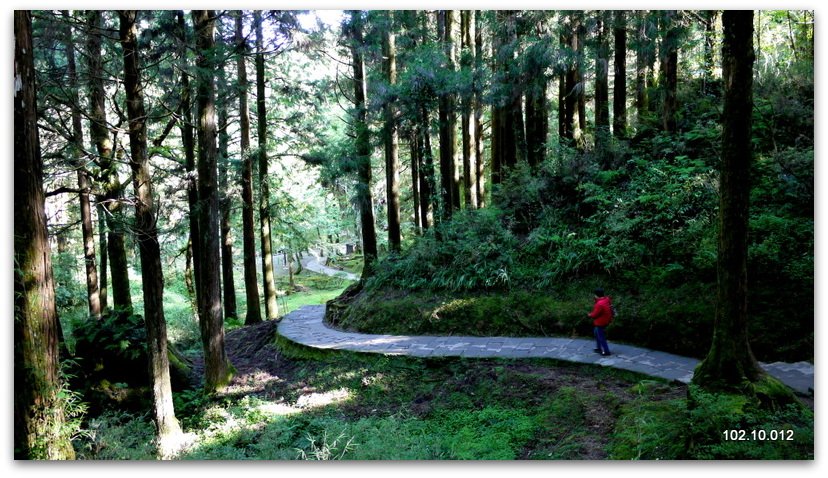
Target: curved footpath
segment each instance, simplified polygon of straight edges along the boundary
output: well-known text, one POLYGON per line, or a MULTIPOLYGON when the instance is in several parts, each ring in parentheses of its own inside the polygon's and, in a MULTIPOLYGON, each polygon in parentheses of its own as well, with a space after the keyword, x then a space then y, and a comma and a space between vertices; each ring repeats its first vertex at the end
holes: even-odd
MULTIPOLYGON (((603 357, 593 352, 595 345, 593 340, 549 337, 531 338, 501 337, 415 336, 377 335, 346 332, 330 328, 324 322, 325 305, 313 305, 302 307, 286 315, 278 325, 278 333, 290 340, 306 346, 322 349, 335 349, 371 353, 425 357, 455 356, 466 357, 549 358, 573 362, 594 364, 628 370, 665 379, 689 383, 699 360, 633 346, 609 343, 613 356, 603 357)), ((800 394, 809 395, 813 393, 814 381, 814 366, 806 362, 788 363, 776 362, 771 364, 761 363, 764 369, 800 394)))

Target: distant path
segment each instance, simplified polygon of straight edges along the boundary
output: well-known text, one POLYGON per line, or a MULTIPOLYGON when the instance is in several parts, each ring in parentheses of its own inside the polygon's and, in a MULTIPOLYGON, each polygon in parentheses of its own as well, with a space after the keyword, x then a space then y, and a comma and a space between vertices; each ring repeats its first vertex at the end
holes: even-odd
MULTIPOLYGON (((689 383, 699 360, 628 345, 610 344, 613 355, 604 357, 593 352, 595 345, 592 340, 582 339, 545 337, 537 338, 440 336, 402 336, 353 333, 332 329, 324 323, 325 305, 308 305, 300 308, 286 315, 278 325, 278 333, 290 340, 306 346, 322 349, 333 349, 392 355, 405 355, 421 357, 459 356, 463 357, 548 358, 580 363, 595 364, 627 370, 665 379, 689 383)), ((814 366, 806 362, 788 363, 776 362, 769 364, 761 363, 764 369, 799 393, 810 396, 814 386, 814 366)))
POLYGON ((316 254, 316 251, 310 251, 308 255, 303 260, 303 266, 312 271, 318 273, 336 277, 341 277, 350 280, 359 280, 359 276, 355 274, 326 266, 319 262, 319 258, 316 254))

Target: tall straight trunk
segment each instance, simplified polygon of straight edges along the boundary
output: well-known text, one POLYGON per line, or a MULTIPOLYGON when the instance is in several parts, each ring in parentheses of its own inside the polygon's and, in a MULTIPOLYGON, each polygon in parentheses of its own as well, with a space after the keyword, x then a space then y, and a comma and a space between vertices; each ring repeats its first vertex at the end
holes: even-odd
POLYGON ((578 119, 578 129, 575 136, 582 148, 584 145, 584 140, 583 135, 586 129, 586 97, 585 93, 586 87, 584 76, 585 55, 584 50, 586 31, 584 16, 584 12, 576 12, 575 15, 576 20, 573 35, 573 49, 575 53, 575 85, 578 86, 574 88, 578 119))
POLYGON ((253 202, 253 157, 249 154, 250 144, 250 128, 248 98, 248 84, 246 66, 247 45, 243 33, 243 18, 242 13, 238 12, 235 18, 235 35, 238 83, 240 128, 240 151, 242 158, 242 207, 244 274, 245 290, 247 305, 245 320, 246 325, 254 324, 262 321, 256 266, 254 207, 253 202))
POLYGON ((108 307, 108 282, 107 275, 108 259, 107 248, 107 235, 104 214, 105 216, 104 207, 98 203, 96 208, 97 214, 99 250, 100 254, 99 268, 100 272, 98 276, 99 278, 99 292, 100 306, 102 314, 107 313, 108 307))
MULTIPOLYGON (((223 303, 225 317, 238 317, 234 276, 233 245, 233 239, 230 222, 231 201, 230 192, 228 186, 229 165, 228 149, 229 145, 227 101, 226 97, 219 97, 218 104, 219 176, 219 182, 220 236, 223 303)), ((218 79, 217 80, 219 91, 227 91, 227 83, 223 64, 217 68, 218 79)))
MULTIPOLYGON (((440 145, 439 149, 441 184, 442 207, 440 216, 442 220, 446 221, 450 219, 454 210, 459 208, 459 190, 455 185, 456 165, 456 119, 454 94, 447 92, 442 92, 439 97, 438 107, 439 121, 439 133, 440 145)), ((453 48, 453 10, 438 10, 437 19, 438 36, 443 46, 446 58, 444 68, 452 72, 456 69, 453 48)))
MULTIPOLYGON (((388 235, 389 249, 394 252, 401 252, 400 202, 398 136, 396 122, 396 109, 393 100, 387 98, 384 108, 384 131, 386 178, 388 235)), ((383 42, 384 72, 391 89, 395 85, 397 80, 395 34, 392 32, 393 12, 388 11, 388 26, 383 33, 383 42)))
MULTIPOLYGON (((701 11, 704 25, 704 41, 703 64, 703 75, 702 94, 708 94, 712 92, 711 84, 713 80, 715 67, 714 60, 714 53, 716 38, 716 30, 715 26, 719 11, 713 10, 701 11)), ((758 18, 760 12, 756 13, 758 18)), ((757 34, 757 39, 761 37, 757 34)), ((757 45, 757 50, 761 49, 757 45)))
POLYGON ((166 326, 163 304, 163 292, 164 284, 154 208, 154 200, 147 151, 147 139, 146 116, 143 100, 143 91, 140 80, 139 54, 136 21, 137 11, 119 11, 120 27, 120 39, 123 51, 124 71, 124 86, 127 100, 132 178, 136 196, 135 209, 135 228, 141 263, 144 306, 144 321, 147 334, 147 348, 152 389, 154 419, 157 427, 159 450, 162 457, 167 457, 173 452, 183 433, 175 416, 170 379, 166 326))
POLYGON ((646 11, 639 11, 636 18, 637 24, 636 72, 636 102, 637 124, 640 130, 649 110, 649 100, 647 78, 648 67, 649 63, 648 59, 649 55, 647 50, 650 41, 647 36, 647 16, 646 11))
MULTIPOLYGON (((544 72, 546 65, 538 58, 532 56, 528 58, 528 83, 526 93, 526 105, 525 109, 526 119, 527 162, 535 168, 545 159, 548 130, 548 116, 547 112, 548 104, 546 95, 548 86, 548 81, 544 72)), ((535 31, 539 35, 545 34, 538 24, 535 31)))
POLYGON ((511 39, 512 20, 513 12, 505 11, 497 11, 499 30, 492 41, 492 52, 495 75, 495 81, 499 82, 501 92, 495 100, 492 109, 492 184, 501 184, 507 169, 512 167, 516 164, 519 138, 516 133, 523 128, 522 119, 518 124, 516 116, 515 101, 520 102, 520 95, 508 71, 510 63, 513 57, 511 39))
POLYGON ((422 168, 420 178, 420 195, 421 219, 424 229, 428 229, 434 226, 434 212, 437 208, 435 171, 434 166, 430 130, 430 118, 426 106, 423 104, 420 109, 420 119, 418 128, 420 155, 422 163, 422 168))
POLYGON ((89 316, 96 320, 101 319, 101 308, 97 272, 95 248, 95 241, 90 200, 91 185, 85 165, 81 159, 84 150, 83 143, 82 117, 80 107, 78 81, 76 69, 75 50, 70 23, 71 18, 68 11, 63 11, 63 16, 67 21, 64 33, 65 50, 67 62, 68 85, 70 93, 72 125, 73 149, 72 154, 77 172, 80 208, 82 237, 84 256, 87 297, 89 316))
MULTIPOLYGON (((557 110, 558 136, 559 144, 564 144, 572 138, 568 137, 569 128, 568 128, 566 103, 567 95, 566 85, 568 73, 568 63, 559 61, 557 68, 558 89, 557 93, 558 105, 557 110)), ((559 48, 562 50, 566 48, 568 44, 568 33, 565 21, 565 16, 561 13, 560 28, 561 32, 559 35, 559 48)))
POLYGON ((599 161, 604 169, 608 169, 609 165, 607 164, 610 134, 609 107, 609 90, 608 83, 609 73, 608 69, 609 63, 609 50, 607 12, 600 12, 596 22, 596 40, 597 46, 595 64, 595 151, 599 161))
POLYGON ((216 66, 208 55, 214 47, 215 12, 206 10, 193 10, 192 16, 195 33, 195 44, 197 55, 196 66, 198 161, 199 231, 201 236, 200 255, 194 258, 201 263, 200 275, 201 291, 199 298, 200 329, 204 353, 205 369, 204 373, 205 391, 214 392, 223 389, 229 382, 234 372, 226 354, 224 342, 224 329, 221 296, 219 227, 217 175, 217 164, 214 71, 216 66))
POLYGON ((113 307, 118 311, 132 311, 132 305, 124 233, 125 220, 121 203, 122 186, 118 177, 118 165, 113 159, 113 142, 109 136, 109 129, 106 118, 106 98, 101 60, 102 14, 100 10, 88 10, 87 15, 87 26, 89 30, 87 38, 87 53, 85 57, 89 80, 88 85, 90 129, 90 136, 96 148, 100 168, 103 191, 97 202, 103 206, 108 233, 106 244, 112 282, 113 307))
POLYGON ((673 132, 676 130, 676 120, 677 100, 676 96, 677 88, 678 39, 678 28, 676 24, 677 20, 676 18, 677 12, 672 10, 668 10, 665 15, 665 24, 666 32, 662 42, 661 61, 662 70, 661 73, 663 87, 662 98, 662 127, 664 131, 673 132))
POLYGON ((410 162, 412 177, 412 196, 414 219, 414 226, 416 234, 420 234, 423 228, 420 209, 420 188, 419 184, 420 180, 420 150, 418 136, 416 130, 412 130, 409 139, 410 162))
MULTIPOLYGON (((194 311, 196 315, 200 317, 199 305, 200 301, 199 297, 202 290, 201 281, 201 239, 199 217, 199 203, 197 179, 195 134, 193 126, 193 119, 191 89, 188 72, 182 71, 180 82, 180 88, 182 96, 181 107, 179 114, 182 119, 179 125, 185 157, 186 185, 187 189, 189 234, 189 249, 193 257, 191 273, 194 286, 190 292, 195 305, 194 311)), ((186 25, 184 12, 179 10, 177 14, 177 33, 181 47, 179 53, 182 60, 186 58, 186 47, 189 43, 186 32, 186 25)))
POLYGON ((59 433, 65 422, 64 411, 59 398, 60 382, 59 376, 58 321, 45 211, 45 196, 43 192, 43 169, 37 124, 37 105, 31 21, 31 12, 16 10, 14 16, 14 210, 14 459, 74 460, 74 453, 69 436, 59 433))
POLYGON ((626 15, 624 10, 617 10, 614 14, 614 72, 613 101, 613 133, 616 138, 622 138, 626 137, 627 119, 626 104, 627 100, 626 71, 627 45, 626 47, 626 15))
POLYGON ((724 11, 722 18, 724 32, 722 50, 722 64, 724 88, 724 102, 722 116, 722 161, 720 177, 719 238, 717 269, 718 275, 717 304, 713 340, 710 351, 697 369, 693 381, 714 389, 741 389, 746 381, 755 382, 765 374, 752 354, 748 338, 747 267, 750 178, 752 155, 751 136, 753 65, 755 59, 752 43, 753 11, 724 11))
POLYGON ((273 263, 270 212, 269 203, 270 199, 268 176, 267 137, 267 115, 265 99, 265 72, 263 30, 261 12, 257 10, 254 13, 254 22, 256 26, 256 44, 257 50, 256 57, 257 89, 258 139, 259 143, 258 150, 259 204, 263 282, 265 298, 265 312, 267 320, 276 320, 279 315, 273 263))
POLYGON ((463 189, 466 208, 478 208, 476 181, 477 177, 476 170, 477 157, 475 121, 474 114, 474 93, 475 83, 474 78, 475 74, 474 67, 475 47, 474 40, 475 32, 474 11, 463 10, 461 14, 461 48, 464 53, 461 57, 463 61, 462 67, 472 73, 472 91, 465 94, 462 100, 462 141, 463 189))
POLYGON ((480 209, 485 206, 485 175, 483 149, 483 137, 481 121, 483 115, 482 86, 479 74, 480 75, 483 69, 483 37, 482 16, 479 11, 474 11, 471 23, 474 25, 474 43, 475 47, 473 84, 474 94, 474 116, 473 120, 474 128, 474 143, 476 176, 475 185, 476 189, 477 205, 480 209))
POLYGON ((361 279, 363 281, 373 275, 377 258, 377 246, 371 190, 372 175, 371 170, 371 148, 369 132, 367 123, 366 82, 364 75, 364 63, 362 53, 364 46, 361 13, 357 11, 351 11, 347 30, 352 58, 355 115, 354 122, 355 130, 355 143, 357 159, 357 201, 360 214, 364 263, 361 279))
POLYGON ((583 85, 578 83, 580 64, 577 29, 579 29, 580 23, 575 13, 569 15, 569 23, 565 25, 565 33, 563 38, 566 42, 566 46, 569 50, 571 58, 567 65, 564 83, 564 131, 562 136, 570 146, 575 145, 576 140, 580 139, 580 130, 575 120, 579 101, 579 90, 583 90, 583 85))

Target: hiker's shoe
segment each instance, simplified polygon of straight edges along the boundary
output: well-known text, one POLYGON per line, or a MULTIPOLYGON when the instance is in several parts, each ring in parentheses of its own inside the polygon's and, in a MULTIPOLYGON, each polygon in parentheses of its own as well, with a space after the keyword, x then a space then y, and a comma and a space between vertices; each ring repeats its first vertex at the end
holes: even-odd
POLYGON ((596 353, 602 353, 601 349, 596 348, 592 350, 595 352, 596 353))
POLYGON ((601 355, 604 356, 610 356, 613 355, 609 352, 602 352, 601 355))

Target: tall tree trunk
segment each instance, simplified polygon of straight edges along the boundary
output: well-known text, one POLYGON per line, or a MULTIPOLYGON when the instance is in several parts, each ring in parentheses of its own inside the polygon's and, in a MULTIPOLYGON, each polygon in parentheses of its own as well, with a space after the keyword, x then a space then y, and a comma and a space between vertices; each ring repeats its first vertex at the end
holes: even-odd
POLYGON ((418 134, 414 128, 409 136, 409 145, 412 179, 412 195, 414 219, 414 227, 417 234, 421 234, 423 227, 423 221, 421 220, 420 203, 420 165, 421 161, 420 156, 420 150, 418 134))
POLYGON ((516 164, 519 139, 516 135, 523 126, 523 122, 517 123, 515 103, 520 101, 520 93, 509 73, 509 65, 513 58, 512 30, 514 13, 510 11, 497 11, 499 29, 492 42, 492 49, 495 77, 500 92, 494 100, 492 108, 492 183, 497 184, 501 183, 507 170, 516 164))
POLYGON ((608 83, 609 73, 608 68, 609 64, 608 17, 607 11, 600 11, 596 20, 596 42, 595 79, 595 152, 602 169, 608 169, 610 131, 609 110, 609 90, 608 83))
POLYGON ((583 130, 580 126, 580 117, 576 123, 576 114, 579 110, 580 97, 583 90, 583 84, 578 81, 581 76, 580 69, 580 51, 579 40, 580 20, 577 14, 573 13, 568 16, 568 24, 564 24, 565 32, 563 38, 569 51, 571 58, 567 65, 564 82, 564 109, 563 113, 564 129, 562 137, 569 146, 581 145, 581 135, 583 130))
POLYGON ((749 181, 752 157, 751 136, 753 65, 755 57, 752 45, 753 11, 725 11, 722 18, 724 29, 722 52, 723 81, 725 86, 722 119, 722 141, 720 185, 718 273, 718 292, 713 341, 709 353, 696 370, 694 381, 712 389, 741 389, 745 382, 756 382, 764 373, 752 354, 748 338, 747 279, 748 226, 750 185, 749 181))
MULTIPOLYGON (((193 259, 190 271, 194 285, 191 296, 195 301, 194 312, 200 321, 199 298, 202 290, 201 279, 201 258, 202 238, 200 233, 199 216, 200 207, 198 192, 196 165, 196 150, 192 107, 191 90, 188 71, 181 71, 180 86, 182 96, 180 114, 181 120, 179 126, 184 150, 188 207, 189 239, 189 250, 193 259)), ((179 56, 185 61, 188 42, 186 23, 183 11, 179 10, 177 14, 177 33, 180 45, 179 56)))
MULTIPOLYGON (((227 101, 226 96, 218 98, 218 110, 219 170, 220 246, 221 251, 222 285, 224 312, 225 318, 238 317, 235 286, 233 252, 233 237, 231 233, 230 217, 231 203, 230 191, 228 187, 229 163, 228 150, 229 144, 227 101)), ((224 68, 221 64, 217 69, 218 76, 217 81, 219 91, 226 92, 228 87, 224 68)))
POLYGON ((676 24, 677 20, 676 18, 677 12, 669 9, 665 14, 665 24, 666 32, 662 43, 661 60, 662 69, 661 74, 661 79, 663 84, 662 121, 662 127, 664 131, 671 132, 676 131, 676 120, 677 100, 676 96, 677 88, 678 39, 678 28, 676 24))
MULTIPOLYGON (((527 73, 528 81, 528 87, 526 93, 526 127, 527 161, 532 167, 536 167, 546 158, 546 144, 548 132, 548 104, 546 95, 548 86, 548 82, 545 72, 546 64, 542 59, 530 52, 527 59, 528 65, 527 73)), ((543 27, 539 24, 535 26, 537 35, 544 35, 543 27)))
POLYGON ((704 25, 704 42, 703 65, 703 73, 702 94, 709 94, 713 92, 711 85, 713 81, 715 68, 714 59, 714 52, 716 40, 716 30, 715 26, 719 11, 713 10, 701 11, 704 25))
POLYGON ((217 163, 214 73, 216 66, 211 58, 214 46, 215 12, 206 10, 193 10, 192 15, 195 32, 195 44, 197 55, 197 133, 199 147, 198 156, 199 232, 201 236, 200 257, 195 257, 200 263, 200 280, 202 288, 199 298, 199 309, 201 336, 204 350, 205 372, 205 389, 209 392, 219 391, 228 384, 234 372, 226 355, 224 340, 224 331, 221 296, 217 174, 217 163))
MULTIPOLYGON (((398 137, 395 114, 396 110, 393 98, 387 98, 384 107, 384 129, 386 180, 388 233, 389 249, 393 252, 400 252, 401 248, 400 203, 398 137)), ((388 25, 383 33, 384 74, 392 90, 397 80, 395 36, 393 32, 393 11, 386 12, 388 25)))
POLYGON ((246 325, 254 324, 262 321, 256 267, 254 223, 253 188, 253 157, 249 154, 250 144, 250 128, 248 98, 248 84, 246 66, 247 45, 243 33, 243 14, 239 11, 235 18, 235 32, 238 84, 240 128, 240 151, 242 158, 242 206, 244 272, 245 290, 247 305, 245 320, 246 325))
MULTIPOLYGON (((459 190, 455 185, 456 165, 456 120, 454 95, 448 92, 444 92, 439 95, 438 111, 439 117, 439 130, 440 146, 439 150, 440 164, 442 208, 440 216, 442 221, 446 221, 450 219, 454 210, 459 208, 459 190)), ((453 49, 453 10, 438 10, 437 19, 438 36, 443 46, 446 58, 444 68, 454 73, 455 67, 455 61, 453 49)))
POLYGON ((264 44, 261 12, 257 10, 254 13, 254 22, 256 26, 256 48, 257 95, 258 137, 259 145, 258 149, 259 203, 261 238, 263 281, 265 300, 265 312, 268 320, 276 320, 279 315, 273 263, 270 210, 269 203, 270 199, 268 176, 267 137, 267 115, 265 97, 265 79, 264 44))
POLYGON ((647 31, 647 15, 646 11, 638 11, 636 17, 637 24, 636 73, 636 101, 637 125, 640 131, 649 110, 649 101, 647 77, 648 75, 649 55, 648 50, 652 40, 648 38, 647 31))
POLYGON ((434 226, 434 212, 438 210, 437 206, 436 183, 430 132, 430 117, 425 104, 422 104, 420 110, 420 121, 418 126, 420 157, 422 160, 422 169, 420 177, 420 196, 421 218, 425 230, 434 226))
POLYGON ((485 207, 485 175, 483 149, 483 131, 481 123, 483 112, 483 103, 482 99, 483 89, 482 82, 480 76, 483 69, 483 37, 482 16, 479 11, 474 11, 472 22, 474 26, 474 39, 475 51, 474 64, 475 64, 473 80, 474 98, 474 131, 476 179, 475 181, 476 189, 477 204, 479 208, 485 207))
POLYGON ((578 123, 578 128, 576 132, 575 137, 581 148, 585 147, 585 142, 584 135, 586 128, 586 85, 584 77, 585 63, 586 56, 584 52, 586 33, 585 21, 583 12, 576 12, 575 15, 576 20, 573 35, 573 49, 575 53, 575 85, 577 85, 574 89, 577 109, 578 123))
POLYGON ((474 11, 464 10, 461 14, 461 47, 463 52, 462 59, 462 68, 470 71, 472 76, 472 89, 462 98, 462 136, 463 188, 466 207, 475 209, 478 207, 476 182, 477 178, 476 167, 477 159, 476 136, 474 112, 474 106, 475 72, 474 67, 475 49, 474 38, 475 34, 474 11))
POLYGON ((91 187, 85 163, 80 159, 84 152, 83 142, 82 119, 80 108, 78 80, 76 71, 75 50, 70 23, 71 18, 68 11, 62 11, 66 22, 64 34, 68 81, 71 98, 72 136, 73 156, 77 170, 84 260, 85 264, 88 308, 90 317, 96 320, 101 319, 101 308, 97 272, 95 248, 95 241, 90 200, 90 193, 91 187))
POLYGON ((144 306, 144 319, 147 335, 147 348, 152 389, 154 417, 158 434, 159 451, 162 457, 168 457, 175 450, 182 436, 182 431, 175 416, 170 379, 166 326, 163 304, 163 290, 164 284, 154 207, 154 202, 147 150, 147 139, 146 116, 143 100, 143 91, 140 81, 139 55, 136 23, 137 11, 119 11, 120 27, 120 39, 123 50, 124 70, 124 85, 127 101, 127 113, 129 120, 129 130, 132 178, 136 196, 135 205, 135 228, 141 263, 144 306))
POLYGON ((120 199, 123 188, 118 177, 117 164, 113 159, 113 142, 109 136, 109 129, 106 117, 106 98, 101 60, 102 13, 98 10, 88 10, 87 15, 87 23, 88 29, 86 62, 89 79, 89 101, 90 135, 98 153, 103 191, 97 202, 103 206, 104 217, 109 231, 106 243, 112 282, 112 290, 113 306, 116 310, 128 312, 132 310, 132 305, 124 233, 125 220, 120 199))
POLYGON ((69 436, 61 433, 66 418, 58 395, 61 387, 59 376, 58 320, 47 230, 43 186, 43 169, 37 125, 37 107, 31 21, 31 11, 15 10, 14 15, 14 164, 14 443, 14 459, 75 459, 69 436))
POLYGON ((354 97, 356 116, 354 124, 356 130, 355 141, 357 160, 357 201, 360 214, 364 263, 361 279, 363 281, 374 274, 375 264, 377 257, 377 246, 371 190, 371 146, 367 118, 366 95, 366 81, 364 75, 364 65, 362 53, 364 46, 361 13, 357 11, 349 11, 350 17, 347 27, 347 36, 350 40, 350 46, 352 58, 354 97))
POLYGON ((100 306, 102 314, 107 313, 108 307, 108 283, 107 272, 108 268, 107 241, 107 237, 105 219, 105 212, 104 207, 100 204, 96 205, 98 229, 100 258, 99 265, 99 292, 100 306))
POLYGON ((626 137, 627 121, 626 103, 627 99, 626 66, 627 51, 626 38, 626 13, 622 10, 617 10, 614 14, 614 67, 613 106, 613 133, 616 138, 622 139, 626 137))

